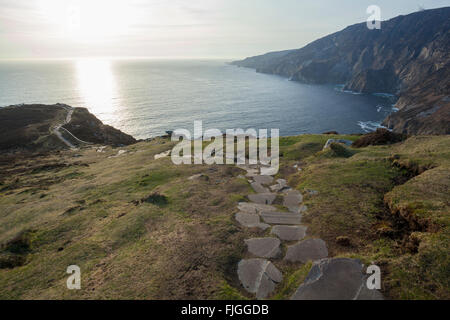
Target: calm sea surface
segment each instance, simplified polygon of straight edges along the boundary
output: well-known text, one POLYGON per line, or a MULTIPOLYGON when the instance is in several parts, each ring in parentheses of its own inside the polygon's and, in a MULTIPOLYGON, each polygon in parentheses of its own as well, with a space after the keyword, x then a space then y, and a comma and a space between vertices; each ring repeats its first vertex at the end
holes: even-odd
POLYGON ((51 104, 59 102, 78 107, 86 107, 102 121, 138 138, 145 138, 162 134, 167 130, 185 128, 193 131, 193 120, 203 120, 203 129, 216 128, 221 130, 237 128, 248 129, 279 128, 282 136, 306 133, 318 133, 333 130, 343 133, 356 133, 374 130, 392 110, 393 99, 375 95, 360 95, 342 92, 338 87, 310 85, 293 82, 277 76, 259 74, 252 70, 228 65, 225 61, 209 60, 98 60, 19 62, 0 62, 0 106, 25 103, 40 103, 51 104))

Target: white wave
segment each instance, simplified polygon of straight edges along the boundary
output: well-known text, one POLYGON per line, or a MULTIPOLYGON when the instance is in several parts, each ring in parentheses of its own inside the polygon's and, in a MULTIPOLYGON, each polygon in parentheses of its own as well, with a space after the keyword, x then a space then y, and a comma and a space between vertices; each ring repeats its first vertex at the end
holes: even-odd
POLYGON ((379 128, 383 128, 387 129, 386 127, 381 125, 381 122, 371 121, 358 121, 358 125, 360 126, 363 131, 367 133, 375 131, 379 128))
POLYGON ((385 93, 373 93, 374 96, 377 96, 385 98, 394 98, 397 97, 393 94, 385 93))

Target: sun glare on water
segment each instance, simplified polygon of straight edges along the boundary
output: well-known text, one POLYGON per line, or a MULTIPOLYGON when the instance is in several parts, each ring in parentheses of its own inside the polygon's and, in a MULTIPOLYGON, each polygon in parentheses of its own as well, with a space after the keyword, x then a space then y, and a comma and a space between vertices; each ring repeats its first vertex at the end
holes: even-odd
POLYGON ((108 114, 112 113, 114 106, 113 101, 116 97, 116 85, 111 65, 111 61, 100 59, 82 59, 76 61, 77 81, 80 94, 86 106, 89 110, 97 115, 108 114))

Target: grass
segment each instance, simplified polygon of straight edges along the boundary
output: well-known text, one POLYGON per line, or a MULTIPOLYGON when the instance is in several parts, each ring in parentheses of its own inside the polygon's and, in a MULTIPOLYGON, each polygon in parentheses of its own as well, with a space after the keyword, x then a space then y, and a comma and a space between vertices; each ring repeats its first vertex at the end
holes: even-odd
MULTIPOLYGON (((237 262, 246 254, 244 239, 255 236, 255 232, 239 227, 233 219, 237 203, 245 200, 246 195, 252 192, 247 179, 237 177, 245 171, 227 165, 173 165, 169 157, 155 160, 153 156, 169 149, 174 145, 163 138, 123 148, 129 152, 114 158, 119 149, 107 148, 103 154, 89 148, 77 152, 82 156, 76 157, 70 152, 3 162, 0 177, 0 261, 6 265, 0 269, 0 299, 246 299, 250 297, 240 285, 236 273, 237 262), (82 274, 82 290, 68 291, 65 286, 67 265, 79 264, 82 274), (191 180, 187 178, 202 173, 201 178, 191 180), (17 250, 10 246, 18 238, 17 250)), ((356 149, 334 145, 324 152, 321 147, 331 138, 356 140, 359 136, 325 135, 302 135, 280 138, 281 169, 278 177, 287 179, 291 185, 302 192, 308 209, 302 221, 308 225, 308 235, 326 240, 331 256, 357 258, 367 264, 375 263, 382 268, 383 294, 392 299, 449 299, 449 209, 448 192, 450 184, 450 137, 413 137, 401 143, 388 146, 372 146, 356 149), (341 246, 335 239, 340 236, 349 236, 350 246, 341 246), (318 190, 318 195, 309 195, 305 189, 318 190), (297 163, 303 171, 292 168, 297 163)), ((290 265, 275 261, 285 277, 272 299, 288 299, 303 281, 312 265, 290 265)))

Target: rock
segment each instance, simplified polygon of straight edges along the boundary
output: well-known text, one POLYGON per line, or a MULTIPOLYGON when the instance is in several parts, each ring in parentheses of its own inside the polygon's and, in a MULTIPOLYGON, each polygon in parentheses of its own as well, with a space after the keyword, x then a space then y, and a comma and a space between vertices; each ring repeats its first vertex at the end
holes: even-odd
POLYGON ((258 193, 269 193, 269 190, 261 185, 260 183, 256 182, 252 182, 251 185, 254 191, 258 193))
POLYGON ((281 225, 277 225, 272 228, 271 233, 276 235, 279 238, 284 241, 298 241, 303 239, 306 235, 306 233, 307 227, 303 226, 291 226, 281 225))
POLYGON ((369 290, 366 286, 366 277, 363 273, 363 265, 359 260, 346 258, 337 258, 333 259, 324 259, 315 263, 310 271, 303 284, 301 284, 295 293, 291 298, 293 300, 343 300, 362 299, 375 300, 382 299, 382 295, 375 290, 369 290))
POLYGON ((201 175, 203 174, 198 174, 191 176, 187 179, 190 180, 195 180, 203 176, 201 175))
POLYGON ((259 171, 258 173, 259 170, 255 169, 251 169, 247 171, 246 177, 253 178, 251 177, 255 178, 254 177, 259 175, 259 171))
POLYGON ((265 258, 275 258, 281 254, 280 245, 280 240, 276 238, 255 238, 246 240, 245 241, 248 247, 248 251, 252 254, 258 257, 265 258))
POLYGON ((282 281, 282 274, 270 261, 263 259, 246 259, 239 262, 237 271, 240 282, 247 291, 256 294, 257 299, 263 299, 268 297, 272 293, 276 286, 276 284, 282 281))
POLYGON ((300 224, 301 220, 301 215, 299 214, 294 213, 290 212, 263 212, 262 211, 261 216, 265 223, 274 224, 293 225, 300 224))
POLYGON ((375 289, 368 289, 366 283, 366 278, 365 278, 361 287, 361 289, 357 295, 355 299, 356 300, 384 300, 382 293, 375 289))
POLYGON ((307 239, 296 244, 288 247, 286 255, 284 259, 291 262, 300 262, 305 263, 310 260, 314 261, 315 260, 326 258, 328 256, 328 252, 326 244, 323 240, 319 239, 307 239))
POLYGON ((242 211, 243 212, 249 213, 258 214, 264 211, 264 212, 268 212, 275 211, 278 209, 270 205, 259 204, 255 203, 244 202, 240 202, 239 204, 238 202, 238 209, 242 211))
POLYGON ((272 204, 276 197, 276 194, 272 193, 261 193, 257 194, 252 194, 248 195, 249 200, 256 203, 260 204, 264 204, 268 205, 272 204))
POLYGON ((236 213, 235 218, 242 226, 249 228, 258 228, 262 230, 265 230, 270 227, 268 224, 262 223, 260 221, 260 216, 257 214, 247 213, 243 212, 240 212, 236 213))
POLYGON ((156 160, 163 158, 164 158, 170 155, 171 151, 172 150, 168 150, 166 151, 155 155, 154 158, 156 160))
POLYGON ((326 143, 323 148, 323 150, 325 150, 330 147, 331 144, 333 143, 337 143, 344 144, 348 146, 351 146, 353 143, 353 141, 342 139, 328 139, 326 143))
POLYGON ((271 168, 273 167, 261 167, 261 175, 270 176, 276 175, 277 174, 279 169, 277 167, 271 168))
POLYGON ((277 182, 277 184, 270 186, 270 190, 274 192, 278 192, 287 187, 287 183, 285 179, 278 179, 277 182))
POLYGON ((303 197, 299 191, 297 190, 290 190, 284 195, 283 206, 284 206, 290 210, 288 211, 297 212, 298 212, 299 208, 299 204, 303 201, 303 197))
POLYGON ((315 190, 308 189, 304 190, 311 196, 319 195, 318 194, 319 192, 315 190))
POLYGON ((266 175, 255 175, 253 178, 255 182, 256 182, 262 185, 266 185, 270 184, 273 180, 273 177, 266 175))
POLYGON ((349 237, 345 236, 338 236, 336 239, 337 244, 341 245, 342 246, 350 246, 350 241, 349 237))

